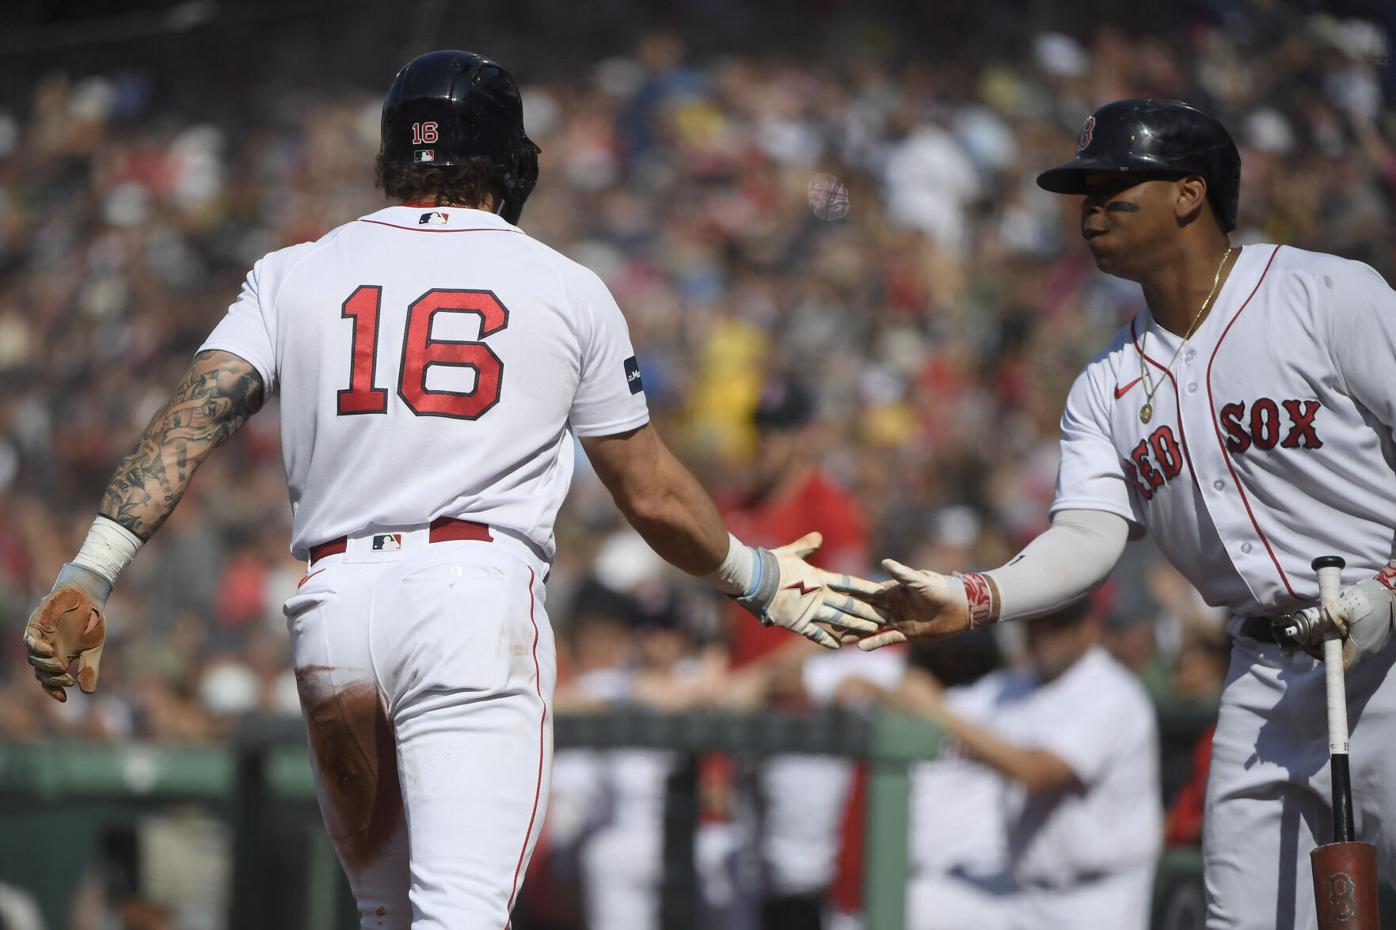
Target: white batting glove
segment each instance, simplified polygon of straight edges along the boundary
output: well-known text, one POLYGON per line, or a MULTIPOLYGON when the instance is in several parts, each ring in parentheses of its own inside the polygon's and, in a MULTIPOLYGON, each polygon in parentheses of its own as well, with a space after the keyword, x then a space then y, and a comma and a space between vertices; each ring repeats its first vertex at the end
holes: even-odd
MULTIPOLYGON (((857 642, 860 649, 867 651, 919 637, 938 639, 956 635, 974 626, 964 577, 914 569, 887 558, 881 564, 892 580, 880 584, 848 576, 831 581, 831 590, 849 594, 853 601, 839 606, 857 617, 877 620, 884 628, 869 636, 844 636, 844 642, 857 642)), ((993 618, 986 616, 983 622, 990 622, 993 618)))
POLYGON ((744 594, 734 598, 765 625, 785 628, 829 649, 838 649, 840 644, 820 623, 843 630, 867 634, 878 630, 876 618, 844 610, 851 598, 832 593, 827 581, 850 577, 825 572, 804 561, 822 544, 822 534, 812 532, 789 544, 772 550, 757 548, 755 552, 756 564, 752 580, 744 594))
POLYGON ((1343 636, 1344 668, 1349 669, 1360 660, 1381 651, 1388 643, 1396 630, 1396 562, 1392 562, 1378 575, 1344 589, 1334 604, 1334 610, 1325 615, 1322 606, 1316 604, 1294 615, 1302 629, 1313 630, 1311 646, 1321 644, 1321 631, 1331 623, 1343 636))

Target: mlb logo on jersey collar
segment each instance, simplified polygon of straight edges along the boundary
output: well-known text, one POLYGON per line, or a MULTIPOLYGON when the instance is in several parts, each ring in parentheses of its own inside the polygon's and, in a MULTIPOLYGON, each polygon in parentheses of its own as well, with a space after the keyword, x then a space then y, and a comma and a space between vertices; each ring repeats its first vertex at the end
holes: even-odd
POLYGON ((419 218, 418 225, 446 225, 449 220, 449 213, 438 211, 431 211, 422 214, 419 218))

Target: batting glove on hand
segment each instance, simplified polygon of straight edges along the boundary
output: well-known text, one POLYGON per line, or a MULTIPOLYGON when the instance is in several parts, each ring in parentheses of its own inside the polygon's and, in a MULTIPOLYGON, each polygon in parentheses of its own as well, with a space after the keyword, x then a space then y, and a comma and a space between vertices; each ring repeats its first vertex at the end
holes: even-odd
POLYGON ((66 688, 76 684, 86 694, 95 692, 105 636, 105 605, 112 586, 104 577, 79 565, 67 563, 62 568, 52 590, 31 614, 24 631, 24 642, 37 679, 49 695, 59 702, 67 701, 66 688), (68 668, 77 660, 76 681, 68 668))
MULTIPOLYGON (((1396 563, 1392 563, 1376 576, 1344 589, 1335 601, 1331 612, 1325 612, 1321 605, 1316 605, 1299 612, 1295 617, 1303 629, 1315 631, 1306 647, 1321 646, 1321 631, 1332 626, 1342 635, 1344 666, 1348 670, 1360 660, 1381 651, 1387 645, 1396 629, 1396 563)), ((1308 650, 1317 658, 1322 658, 1321 650, 1308 650)))
POLYGON ((772 550, 756 549, 757 568, 750 589, 736 601, 751 612, 765 625, 784 627, 830 649, 838 649, 840 644, 820 623, 843 630, 870 633, 879 628, 874 616, 865 617, 846 611, 840 606, 851 599, 833 594, 827 584, 830 580, 850 577, 826 572, 804 561, 822 544, 822 534, 812 532, 789 544, 772 550))
POLYGON ((881 564, 892 580, 880 584, 847 576, 831 582, 831 590, 851 595, 852 605, 842 607, 860 618, 877 620, 882 629, 868 636, 844 636, 844 642, 857 642, 861 650, 868 651, 917 637, 944 638, 963 632, 972 626, 968 599, 962 581, 958 578, 914 569, 887 558, 881 564))

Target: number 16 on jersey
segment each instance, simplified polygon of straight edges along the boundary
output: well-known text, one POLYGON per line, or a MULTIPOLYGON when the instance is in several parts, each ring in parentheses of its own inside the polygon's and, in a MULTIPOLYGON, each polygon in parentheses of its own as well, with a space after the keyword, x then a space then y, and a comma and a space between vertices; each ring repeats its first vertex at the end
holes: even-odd
MULTIPOLYGON (((415 415, 475 420, 491 409, 500 398, 504 362, 483 340, 508 327, 509 311, 490 290, 437 289, 428 290, 408 307, 398 381, 397 394, 415 415), (478 341, 440 340, 431 336, 433 317, 440 312, 471 313, 481 318, 478 341), (427 389, 426 370, 433 365, 468 368, 475 372, 475 386, 467 392, 427 389)), ((383 414, 387 411, 388 389, 374 386, 383 288, 377 285, 361 285, 343 302, 341 317, 354 320, 349 387, 336 392, 338 415, 383 414)))

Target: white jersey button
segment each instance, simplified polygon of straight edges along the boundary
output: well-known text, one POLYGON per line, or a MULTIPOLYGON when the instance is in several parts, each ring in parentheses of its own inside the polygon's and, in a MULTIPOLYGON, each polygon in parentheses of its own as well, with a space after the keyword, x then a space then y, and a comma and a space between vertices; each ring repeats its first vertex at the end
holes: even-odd
POLYGON ((1190 362, 1194 359, 1196 355, 1196 350, 1190 348, 1185 351, 1184 356, 1184 362, 1190 362))
POLYGON ((1251 544, 1247 542, 1248 543, 1243 543, 1240 547, 1241 552, 1244 554, 1248 554, 1251 552, 1252 548, 1251 544))
POLYGON ((1217 491, 1223 491, 1225 488, 1225 483, 1222 479, 1218 479, 1213 482, 1213 488, 1217 491))
POLYGON ((1196 393, 1198 386, 1196 382, 1191 382, 1187 384, 1186 390, 1189 394, 1196 393))

